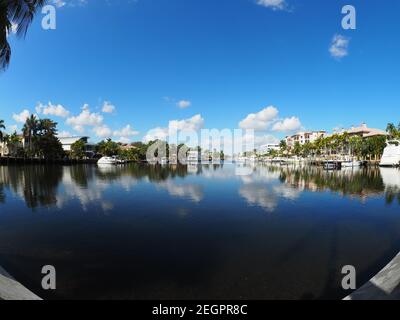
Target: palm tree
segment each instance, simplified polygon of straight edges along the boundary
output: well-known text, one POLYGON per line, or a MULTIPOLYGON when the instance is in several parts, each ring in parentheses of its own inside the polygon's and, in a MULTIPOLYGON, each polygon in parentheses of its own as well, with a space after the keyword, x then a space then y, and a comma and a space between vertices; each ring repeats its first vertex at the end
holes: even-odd
POLYGON ((39 123, 36 117, 37 116, 31 115, 26 121, 24 125, 22 130, 24 138, 27 140, 29 150, 32 151, 32 147, 33 138, 36 137, 39 123))
POLYGON ((284 154, 287 152, 288 148, 288 146, 285 140, 281 140, 279 145, 280 147, 280 151, 283 155, 284 154))
POLYGON ((4 137, 4 133, 3 133, 2 129, 5 130, 6 128, 4 124, 4 120, 0 120, 0 142, 2 142, 4 137))
POLYGON ((20 37, 24 37, 36 13, 46 4, 47 0, 1 0, 0 3, 0 71, 4 70, 8 67, 11 57, 11 48, 8 42, 8 34, 13 31, 13 27, 16 26, 16 34, 20 37))
POLYGON ((393 123, 389 123, 387 126, 386 130, 389 134, 390 138, 395 138, 398 134, 398 130, 397 130, 395 125, 393 123))
POLYGON ((38 131, 41 135, 45 135, 49 136, 50 135, 55 136, 57 135, 57 131, 56 126, 57 128, 57 123, 49 119, 43 119, 38 121, 37 126, 38 131))
POLYGON ((10 135, 6 135, 4 139, 6 145, 8 149, 9 155, 13 155, 12 156, 16 155, 18 147, 21 141, 19 135, 18 137, 17 132, 14 132, 14 133, 10 135))

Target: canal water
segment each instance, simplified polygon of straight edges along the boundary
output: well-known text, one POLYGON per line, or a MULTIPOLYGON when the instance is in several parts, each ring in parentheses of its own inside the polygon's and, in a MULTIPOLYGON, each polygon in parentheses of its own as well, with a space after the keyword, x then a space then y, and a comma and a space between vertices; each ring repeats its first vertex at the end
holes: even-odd
POLYGON ((52 299, 339 299, 350 293, 341 288, 343 266, 353 265, 357 272, 357 285, 361 286, 390 261, 400 251, 400 171, 396 169, 351 169, 327 172, 315 167, 275 167, 263 165, 244 165, 154 166, 132 164, 124 166, 99 167, 95 165, 69 166, 0 166, 0 265, 27 287, 43 298, 52 299), (45 292, 41 287, 41 268, 52 264, 57 270, 57 290, 45 292))

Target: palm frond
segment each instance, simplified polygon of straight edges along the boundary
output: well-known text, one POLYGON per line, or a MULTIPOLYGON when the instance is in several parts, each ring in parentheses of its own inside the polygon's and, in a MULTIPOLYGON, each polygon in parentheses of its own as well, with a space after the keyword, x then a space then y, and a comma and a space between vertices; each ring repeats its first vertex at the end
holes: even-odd
POLYGON ((48 0, 1 0, 0 5, 0 71, 5 70, 9 65, 11 57, 11 48, 7 40, 8 35, 11 31, 13 25, 17 25, 16 34, 20 37, 25 37, 28 29, 33 20, 36 13, 46 4, 48 0))

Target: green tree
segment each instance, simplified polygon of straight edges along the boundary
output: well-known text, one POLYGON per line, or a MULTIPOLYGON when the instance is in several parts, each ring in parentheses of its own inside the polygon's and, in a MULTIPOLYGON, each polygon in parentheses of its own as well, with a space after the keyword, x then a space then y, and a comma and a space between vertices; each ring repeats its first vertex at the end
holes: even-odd
MULTIPOLYGON (((400 128, 396 128, 396 126, 392 123, 388 123, 386 130, 388 132, 389 136, 390 139, 394 139, 394 138, 398 137, 400 128)), ((399 125, 400 127, 400 124, 399 125)))
POLYGON ((110 139, 109 139, 99 142, 97 146, 97 151, 105 156, 113 156, 119 154, 121 148, 120 147, 118 144, 110 139))
POLYGON ((55 159, 60 157, 64 154, 61 143, 56 136, 57 132, 57 123, 49 119, 44 119, 38 120, 35 115, 31 115, 26 121, 23 127, 23 134, 27 147, 27 152, 28 156, 33 157, 38 156, 45 159, 55 159))
POLYGON ((39 123, 36 117, 37 116, 32 115, 28 118, 27 118, 22 130, 25 141, 28 146, 28 154, 29 156, 33 156, 35 152, 33 142, 36 136, 37 136, 38 128, 39 123))
POLYGON ((0 3, 0 71, 4 70, 8 67, 11 57, 11 48, 8 40, 8 36, 12 31, 12 26, 14 25, 18 26, 16 33, 18 37, 24 37, 35 15, 46 4, 47 0, 1 0, 0 3))
POLYGON ((294 146, 293 151, 296 156, 300 156, 302 152, 302 147, 298 141, 296 141, 294 146))
POLYGON ((288 146, 285 140, 281 140, 279 145, 280 149, 280 153, 283 155, 287 153, 288 151, 288 146))
POLYGON ((362 156, 363 152, 362 153, 363 147, 363 139, 359 136, 353 136, 349 138, 349 147, 351 151, 351 155, 356 157, 359 158, 362 156))
POLYGON ((9 151, 9 154, 12 156, 16 156, 21 152, 21 148, 20 146, 21 142, 21 138, 18 136, 16 132, 14 132, 14 133, 10 135, 6 135, 5 140, 6 143, 9 151))
POLYGON ((313 148, 314 148, 312 143, 308 142, 306 142, 302 147, 302 152, 301 152, 304 157, 308 157, 311 153, 312 155, 313 148))
POLYGON ((41 136, 56 136, 57 134, 57 123, 49 119, 41 119, 43 120, 38 120, 37 125, 37 134, 41 136))
POLYGON ((85 157, 86 146, 85 142, 81 139, 79 140, 78 140, 71 145, 71 155, 72 157, 77 159, 81 159, 85 157))

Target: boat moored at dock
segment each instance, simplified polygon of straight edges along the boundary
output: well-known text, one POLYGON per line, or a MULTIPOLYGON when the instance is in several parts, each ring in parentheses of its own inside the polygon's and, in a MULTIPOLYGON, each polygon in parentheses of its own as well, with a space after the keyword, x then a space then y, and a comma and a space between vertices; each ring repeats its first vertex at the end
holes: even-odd
POLYGON ((115 156, 109 157, 110 156, 107 156, 100 158, 97 163, 97 164, 102 165, 112 165, 123 164, 127 162, 125 160, 119 159, 115 156))
POLYGON ((385 148, 380 162, 380 166, 383 167, 391 167, 400 166, 400 141, 398 140, 392 140, 387 142, 387 144, 386 148, 385 148))

